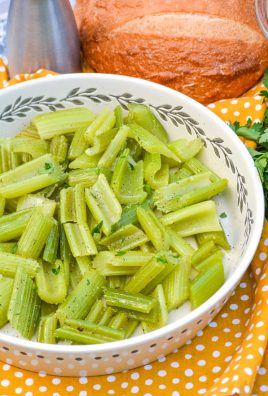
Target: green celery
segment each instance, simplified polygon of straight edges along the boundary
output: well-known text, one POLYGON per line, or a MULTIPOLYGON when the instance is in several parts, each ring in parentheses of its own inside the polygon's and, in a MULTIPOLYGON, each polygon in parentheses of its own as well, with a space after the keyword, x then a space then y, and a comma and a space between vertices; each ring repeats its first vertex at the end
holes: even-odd
POLYGON ((133 293, 125 291, 110 289, 104 289, 104 296, 107 306, 118 307, 123 308, 145 313, 149 313, 156 304, 156 300, 149 296, 144 295, 139 293, 133 293))

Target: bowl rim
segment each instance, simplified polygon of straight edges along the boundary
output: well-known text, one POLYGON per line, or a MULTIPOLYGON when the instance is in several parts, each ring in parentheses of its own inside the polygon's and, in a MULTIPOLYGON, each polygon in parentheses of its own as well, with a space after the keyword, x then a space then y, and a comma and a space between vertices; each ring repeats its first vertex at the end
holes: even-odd
POLYGON ((132 347, 137 347, 160 338, 164 337, 168 338, 170 334, 180 327, 186 327, 191 322, 200 319, 220 301, 226 297, 238 283, 246 271, 249 266, 258 246, 261 237, 264 219, 264 198, 262 185, 257 170, 249 153, 244 145, 225 122, 205 106, 184 94, 162 85, 138 78, 121 75, 109 74, 77 73, 75 74, 68 74, 48 76, 33 80, 28 81, 8 87, 8 92, 4 89, 0 91, 0 98, 6 95, 6 92, 11 93, 19 92, 40 85, 44 85, 50 80, 71 80, 78 81, 84 80, 89 81, 112 81, 132 82, 145 88, 148 87, 158 91, 177 96, 178 100, 181 100, 190 105, 201 113, 201 118, 204 113, 207 120, 216 122, 232 142, 232 144, 238 148, 248 165, 249 171, 252 175, 253 185, 254 190, 258 199, 258 208, 254 222, 254 234, 250 242, 246 249, 247 253, 231 275, 225 282, 221 288, 203 304, 186 315, 163 327, 148 333, 136 336, 128 339, 101 344, 77 345, 42 344, 37 342, 16 337, 0 332, 0 341, 15 347, 27 348, 29 350, 33 350, 51 352, 57 352, 62 354, 93 353, 104 353, 132 347))

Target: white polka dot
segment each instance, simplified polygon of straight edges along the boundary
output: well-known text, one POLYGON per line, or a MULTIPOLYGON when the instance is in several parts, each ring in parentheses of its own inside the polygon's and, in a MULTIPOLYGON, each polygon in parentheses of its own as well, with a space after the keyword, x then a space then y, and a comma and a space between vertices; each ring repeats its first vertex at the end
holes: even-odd
POLYGON ((187 384, 186 382, 185 388, 188 389, 192 389, 194 387, 193 383, 189 382, 187 384))
POLYGON ((172 394, 172 396, 180 396, 180 393, 177 391, 173 391, 172 394))
POLYGON ((179 367, 179 363, 176 361, 173 362, 169 365, 174 368, 178 368, 179 367))
POLYGON ((6 387, 10 385, 10 381, 6 379, 5 379, 1 381, 1 385, 4 387, 6 387))
POLYGON ((234 110, 233 115, 238 117, 239 115, 240 117, 240 112, 239 111, 235 111, 234 110))
POLYGON ((139 387, 137 386, 133 386, 131 389, 131 393, 135 394, 139 392, 139 387))
MULTIPOLYGON (((31 392, 27 392, 26 391, 25 396, 33 396, 33 393, 31 392)), ((59 396, 61 395, 56 395, 59 396)), ((54 392, 53 395, 54 396, 54 392)))
POLYGON ((218 336, 214 336, 210 339, 214 342, 216 342, 220 339, 219 338, 218 336))
MULTIPOLYGON (((87 396, 88 394, 88 392, 86 391, 80 391, 79 396, 87 396)), ((109 390, 108 393, 110 392, 109 390)), ((112 394, 114 393, 109 393, 112 394)))
POLYGON ((204 388, 198 390, 198 394, 200 394, 201 395, 206 393, 208 391, 204 388))
POLYGON ((227 347, 228 347, 232 346, 232 342, 228 341, 225 343, 226 348, 227 347))
POLYGON ((221 113, 223 114, 227 114, 228 110, 227 108, 223 108, 222 110, 221 108, 221 113))
POLYGON ((107 381, 110 382, 114 382, 116 379, 116 377, 111 375, 107 377, 107 381))
POLYGON ((248 314, 250 312, 250 308, 246 308, 244 311, 245 314, 248 314))
POLYGON ((47 387, 43 386, 41 386, 40 388, 39 386, 39 391, 43 393, 47 391, 47 387))
POLYGON ((203 331, 201 330, 199 330, 196 335, 196 336, 201 337, 203 336, 203 331))
POLYGON ((217 373, 221 371, 221 367, 217 366, 216 366, 212 368, 212 372, 215 373, 217 373))
POLYGON ((246 356, 246 359, 249 360, 254 359, 254 355, 250 354, 246 356))
POLYGON ((16 388, 15 391, 16 394, 21 394, 23 390, 22 388, 16 388))
POLYGON ((262 287, 262 291, 266 292, 267 290, 268 292, 268 285, 266 285, 262 287))
POLYGON ((139 379, 140 376, 139 373, 135 372, 131 374, 131 379, 135 380, 139 379))
POLYGON ((67 386, 66 389, 68 392, 72 392, 74 389, 74 387, 72 386, 67 386))
POLYGON ((236 304, 231 304, 230 307, 231 311, 232 309, 233 311, 238 309, 238 305, 236 304))
POLYGON ((23 373, 21 372, 15 372, 15 376, 18 378, 19 378, 23 377, 23 373))
POLYGON ((258 347, 258 351, 261 356, 265 355, 264 354, 264 350, 261 346, 259 349, 258 347))
POLYGON ((150 364, 146 365, 145 364, 144 369, 148 371, 152 369, 152 365, 148 365, 150 364))
POLYGON ((60 384, 61 383, 61 379, 59 378, 53 378, 52 381, 53 384, 56 385, 60 384))
POLYGON ((159 370, 158 372, 158 376, 162 377, 166 376, 167 372, 164 370, 159 370))
POLYGON ((250 102, 245 102, 244 104, 244 108, 249 108, 250 106, 250 102))
POLYGON ((186 369, 184 373, 186 375, 184 376, 190 377, 194 375, 192 374, 194 374, 192 369, 186 369))
POLYGON ((257 328, 261 327, 265 324, 264 323, 263 321, 259 321, 256 325, 257 328))
POLYGON ((243 301, 245 301, 249 300, 249 296, 247 295, 243 295, 239 298, 243 301))
POLYGON ((207 377, 205 376, 200 376, 199 379, 200 382, 204 382, 207 381, 207 377))
POLYGON ((253 373, 252 369, 250 368, 245 368, 244 371, 246 374, 251 376, 253 373))
POLYGON ((212 103, 207 106, 210 108, 215 108, 215 104, 213 103, 212 103))
POLYGON ((249 389, 251 388, 247 385, 244 386, 244 391, 245 393, 249 393, 251 389, 249 389))
POLYGON ((30 386, 34 384, 34 380, 31 378, 29 378, 25 380, 25 384, 28 386, 30 386))
POLYGON ((190 354, 186 354, 185 357, 185 359, 190 360, 192 357, 192 355, 190 354))
POLYGON ((242 336, 242 332, 239 332, 235 334, 235 338, 240 338, 242 336))
POLYGON ((213 351, 212 356, 216 358, 220 356, 220 352, 218 351, 213 351))
POLYGON ((202 367, 206 365, 206 361, 204 360, 200 360, 197 362, 198 366, 202 367))
POLYGON ((162 384, 160 384, 159 387, 159 389, 166 389, 166 385, 162 384))
POLYGON ((153 381, 152 379, 146 379, 145 381, 145 385, 149 386, 152 385, 153 381))
POLYGON ((232 104, 237 104, 238 102, 238 100, 237 99, 233 99, 229 102, 232 104))
POLYGON ((173 384, 178 384, 180 381, 180 379, 178 378, 173 378, 172 381, 173 384))
POLYGON ((224 330, 223 330, 225 333, 229 333, 231 331, 230 328, 224 328, 224 330))
POLYGON ((266 339, 264 335, 259 335, 258 338, 260 341, 264 341, 266 339))
POLYGON ((205 348, 205 346, 201 344, 197 344, 199 345, 196 345, 196 350, 201 351, 203 351, 205 348))
POLYGON ((258 118, 255 118, 254 122, 256 123, 260 123, 262 121, 258 118))
POLYGON ((122 388, 124 389, 128 387, 128 382, 123 382, 121 385, 122 388))
POLYGON ((214 321, 213 321, 209 323, 209 327, 214 328, 218 327, 217 326, 217 323, 214 321))
POLYGON ((262 105, 261 104, 257 104, 255 107, 256 112, 257 111, 260 111, 262 109, 262 105))
POLYGON ((260 385, 260 389, 263 393, 264 392, 268 391, 268 386, 266 385, 262 385, 261 387, 260 385))

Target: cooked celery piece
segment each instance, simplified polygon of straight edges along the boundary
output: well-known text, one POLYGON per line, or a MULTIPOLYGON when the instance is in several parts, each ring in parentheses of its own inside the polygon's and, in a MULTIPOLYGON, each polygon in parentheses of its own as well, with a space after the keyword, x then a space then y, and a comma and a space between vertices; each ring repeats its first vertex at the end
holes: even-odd
POLYGON ((74 199, 74 189, 72 188, 65 188, 67 189, 62 189, 60 192, 60 220, 61 224, 63 224, 69 222, 76 222, 75 202, 74 199))
POLYGON ((36 207, 33 212, 27 224, 25 229, 22 234, 18 244, 17 254, 26 257, 35 259, 39 257, 45 245, 51 230, 54 224, 54 218, 44 215, 42 211, 39 207, 36 207))
POLYGON ((139 246, 148 241, 148 238, 145 233, 137 227, 131 224, 129 224, 119 229, 109 236, 101 239, 100 244, 107 246, 109 250, 116 251, 120 251, 124 250, 133 249, 139 246))
POLYGON ((129 103, 128 106, 129 112, 128 117, 128 121, 133 121, 139 125, 147 130, 154 135, 161 141, 165 143, 169 141, 168 135, 166 131, 162 125, 149 108, 143 104, 129 103))
POLYGON ((55 315, 49 315, 49 316, 41 318, 39 325, 37 339, 38 342, 50 344, 56 344, 56 339, 54 334, 57 328, 57 323, 58 321, 55 315))
POLYGON ((201 245, 209 241, 213 241, 215 244, 220 246, 224 249, 226 250, 230 250, 230 245, 227 240, 226 236, 223 230, 219 231, 202 233, 197 235, 196 237, 199 244, 200 245, 201 245))
POLYGON ((104 108, 100 113, 95 119, 89 126, 86 130, 84 135, 85 139, 87 142, 92 144, 96 135, 99 135, 108 131, 112 129, 115 125, 116 120, 115 117, 114 112, 111 112, 108 108, 104 108))
POLYGON ((49 152, 48 151, 48 143, 45 141, 40 139, 25 137, 17 137, 13 139, 12 140, 12 151, 15 153, 27 153, 31 155, 33 159, 44 155, 49 152))
POLYGON ((6 201, 4 197, 0 196, 0 217, 3 216, 5 208, 6 201))
POLYGON ((134 293, 138 293, 144 289, 159 273, 165 269, 165 263, 164 263, 159 260, 157 260, 157 256, 156 258, 152 258, 151 260, 141 267, 139 269, 131 278, 127 283, 125 286, 124 290, 128 292, 134 293))
POLYGON ((85 128, 84 128, 77 130, 74 135, 71 143, 69 148, 68 155, 68 159, 70 160, 74 160, 82 155, 88 146, 84 136, 85 132, 85 128))
POLYGON ((92 123, 95 118, 95 116, 91 111, 83 107, 79 108, 72 108, 49 113, 45 113, 34 117, 32 120, 33 124, 37 129, 39 135, 41 139, 50 139, 56 136, 78 131, 82 128, 86 128, 92 123))
POLYGON ((147 195, 147 194, 143 189, 144 184, 143 183, 143 160, 136 163, 129 156, 129 149, 125 149, 119 158, 116 164, 113 174, 111 182, 111 186, 116 196, 121 204, 130 205, 137 204, 143 202, 147 195))
POLYGON ((80 269, 76 261, 72 260, 70 261, 69 268, 70 271, 69 276, 69 280, 71 289, 75 289, 83 277, 81 273, 80 269))
POLYGON ((219 176, 215 174, 215 173, 199 160, 197 158, 193 158, 186 162, 185 161, 184 167, 188 170, 194 174, 202 173, 206 173, 209 172, 211 182, 215 182, 219 180, 220 178, 219 176))
POLYGON ((126 324, 127 324, 127 315, 125 313, 121 312, 119 312, 112 318, 109 324, 109 327, 120 330, 120 329, 124 329, 126 324))
POLYGON ((98 323, 101 325, 107 325, 107 327, 109 323, 114 314, 115 313, 114 308, 110 307, 106 307, 104 311, 101 317, 101 318, 98 323))
POLYGON ((124 332, 121 330, 106 326, 105 326, 91 322, 87 320, 67 319, 69 320, 66 320, 65 324, 75 329, 88 331, 93 334, 96 335, 106 336, 115 340, 120 340, 124 338, 124 332))
POLYGON ((189 177, 193 175, 193 172, 184 167, 180 167, 182 168, 173 168, 170 172, 170 178, 169 182, 172 183, 176 182, 182 179, 189 177))
POLYGON ((119 307, 145 313, 149 313, 156 304, 156 300, 149 296, 145 296, 139 293, 133 293, 125 291, 109 289, 104 289, 104 297, 107 305, 114 307, 119 307))
POLYGON ((5 243, 0 243, 0 252, 3 252, 15 254, 17 250, 17 243, 15 242, 3 242, 5 243))
POLYGON ((95 184, 97 180, 100 173, 104 171, 103 169, 99 168, 87 168, 85 169, 77 169, 70 172, 68 176, 68 182, 70 186, 74 186, 78 184, 80 184, 84 187, 90 187, 95 184))
POLYGON ((109 338, 99 335, 94 335, 87 332, 82 332, 78 330, 72 328, 68 326, 64 326, 55 330, 54 335, 56 338, 73 341, 76 344, 98 344, 107 342, 112 340, 113 339, 109 338))
POLYGON ((42 301, 41 308, 41 317, 46 317, 51 315, 55 313, 57 309, 57 305, 48 304, 48 303, 42 301))
POLYGON ((57 182, 63 177, 63 173, 59 165, 55 162, 50 153, 19 166, 15 169, 4 173, 0 175, 0 194, 6 198, 15 198, 41 189, 57 182))
POLYGON ((25 229, 32 214, 33 210, 31 209, 26 209, 19 212, 16 212, 0 217, 0 242, 7 242, 12 240, 17 239, 21 236, 25 229))
POLYGON ((202 149, 204 145, 203 141, 201 139, 197 138, 190 141, 191 140, 185 139, 180 139, 173 141, 172 142, 168 144, 169 149, 175 153, 177 157, 179 157, 182 162, 185 162, 196 156, 202 149))
POLYGON ((195 266, 204 260, 210 255, 213 250, 215 250, 215 245, 213 241, 208 241, 199 247, 193 254, 191 258, 191 263, 194 267, 195 266))
POLYGON ((118 130, 117 128, 112 128, 112 129, 105 131, 100 134, 98 133, 93 137, 92 146, 85 150, 86 155, 91 156, 95 156, 95 155, 103 153, 106 149, 110 143, 110 142, 115 136, 118 130))
POLYGON ((221 262, 222 264, 222 260, 224 255, 222 251, 221 250, 217 250, 214 252, 209 256, 208 256, 201 261, 195 264, 194 268, 200 273, 203 272, 207 271, 215 262, 221 262))
POLYGON ((89 312, 93 304, 96 300, 101 294, 102 288, 105 284, 105 278, 100 275, 97 271, 91 270, 80 282, 74 290, 68 295, 66 299, 59 307, 56 314, 62 324, 67 319, 84 319, 89 312))
POLYGON ((50 304, 58 304, 63 302, 67 294, 67 291, 65 279, 64 268, 63 264, 61 260, 56 260, 55 263, 51 264, 43 262, 40 266, 37 273, 36 277, 36 281, 38 290, 38 294, 41 299, 46 302, 50 304))
POLYGON ((11 161, 11 152, 12 154, 11 147, 11 139, 9 138, 7 138, 7 140, 3 142, 1 142, 0 147, 0 173, 3 173, 13 169, 11 161))
POLYGON ((168 311, 167 307, 166 300, 162 284, 158 284, 154 291, 151 295, 157 300, 158 306, 158 318, 156 322, 155 323, 143 322, 142 323, 142 327, 144 331, 145 332, 149 332, 158 328, 165 326, 168 320, 168 311))
POLYGON ((118 129, 119 128, 124 124, 123 115, 122 107, 119 105, 115 107, 114 112, 116 120, 115 125, 118 129))
POLYGON ((92 306, 88 314, 85 319, 87 321, 95 323, 98 323, 102 315, 102 314, 104 307, 104 301, 102 300, 96 300, 94 304, 92 306))
POLYGON ((167 231, 161 222, 156 216, 152 210, 148 209, 138 208, 137 211, 137 216, 140 224, 143 229, 148 237, 157 250, 167 250, 169 247, 169 237, 167 231))
POLYGON ((43 213, 48 215, 49 216, 53 216, 56 208, 56 202, 47 198, 46 199, 43 195, 35 194, 28 194, 19 198, 17 202, 17 209, 15 210, 20 211, 29 208, 37 207, 41 207, 43 213))
POLYGON ((38 131, 37 130, 35 126, 31 123, 27 126, 27 127, 20 131, 17 135, 17 137, 28 137, 32 138, 39 139, 38 131))
POLYGON ((175 268, 166 278, 163 283, 163 287, 167 306, 169 310, 175 309, 185 302, 189 297, 190 277, 191 267, 191 263, 189 257, 185 257, 180 260, 180 265, 175 268))
POLYGON ((143 154, 143 150, 141 146, 137 143, 137 141, 131 138, 128 138, 126 144, 126 148, 129 149, 129 154, 132 159, 136 162, 138 162, 141 158, 143 154))
POLYGON ((72 253, 74 257, 94 255, 97 254, 97 249, 93 238, 92 237, 90 230, 87 224, 65 223, 64 226, 64 230, 72 253))
POLYGON ((156 276, 150 281, 142 291, 142 293, 146 295, 152 293, 153 291, 157 286, 157 285, 162 283, 172 271, 180 265, 180 261, 181 261, 179 257, 175 257, 172 253, 168 252, 162 252, 157 255, 156 256, 156 261, 160 262, 164 264, 164 269, 156 276))
POLYGON ((2 277, 4 278, 0 278, 0 328, 4 326, 7 322, 8 320, 7 315, 11 297, 13 289, 13 286, 14 280, 10 278, 6 278, 2 277))
POLYGON ((184 197, 186 195, 191 192, 195 191, 199 192, 199 190, 203 188, 212 184, 209 178, 209 173, 200 173, 167 185, 160 188, 155 191, 153 198, 156 205, 158 209, 166 213, 172 211, 179 209, 181 207, 176 207, 184 197))
POLYGON ((60 246, 59 244, 60 250, 60 259, 64 262, 68 262, 70 265, 71 259, 71 253, 70 249, 66 236, 63 225, 61 225, 60 228, 60 246))
POLYGON ((133 310, 122 308, 117 307, 116 310, 119 312, 125 313, 129 319, 138 320, 136 321, 143 322, 156 323, 158 319, 158 310, 159 310, 157 302, 156 301, 156 305, 151 309, 150 313, 145 313, 133 310))
POLYGON ((43 254, 43 259, 51 264, 53 264, 55 261, 57 257, 58 250, 59 244, 59 226, 57 221, 53 219, 53 225, 51 229, 44 249, 43 254))
POLYGON ((137 328, 139 324, 139 321, 134 319, 128 319, 128 322, 125 327, 125 338, 130 338, 133 334, 137 328))
POLYGON ((111 276, 128 275, 132 275, 138 270, 139 266, 135 265, 135 262, 130 265, 125 265, 121 257, 117 257, 113 252, 102 251, 104 252, 99 252, 96 256, 93 261, 93 266, 98 272, 104 276, 111 276))
POLYGON ((59 136, 55 136, 51 141, 50 146, 50 152, 53 156, 57 162, 61 163, 65 161, 66 159, 67 154, 68 150, 68 142, 67 138, 63 135, 59 136))
POLYGON ((222 261, 217 260, 203 272, 192 280, 190 284, 190 299, 193 310, 194 309, 201 305, 208 299, 223 285, 224 281, 224 269, 222 261))
POLYGON ((107 277, 108 285, 109 288, 114 289, 120 289, 122 290, 124 288, 127 277, 126 276, 114 275, 116 276, 111 276, 107 277))
POLYGON ((87 213, 85 197, 85 192, 84 188, 81 184, 77 184, 74 188, 74 199, 75 213, 76 221, 78 224, 87 223, 87 213))
POLYGON ((118 154, 124 145, 129 134, 129 129, 127 126, 123 125, 110 143, 106 150, 103 154, 98 163, 99 168, 100 167, 104 167, 108 168, 112 165, 118 154))
POLYGON ((141 251, 136 250, 134 251, 130 251, 128 252, 124 251, 120 251, 115 253, 111 252, 100 252, 99 255, 106 253, 113 256, 109 256, 105 259, 109 261, 108 257, 111 257, 111 261, 110 261, 113 266, 138 267, 142 266, 145 264, 153 257, 153 253, 145 253, 141 251))
POLYGON ((36 274, 39 267, 39 263, 35 260, 27 258, 24 258, 11 253, 1 252, 0 250, 0 273, 4 276, 11 277, 15 277, 16 272, 18 268, 21 268, 28 273, 28 274, 31 278, 35 277, 36 274))
POLYGON ((171 248, 181 256, 192 256, 193 252, 194 254, 194 249, 188 242, 175 232, 171 229, 168 229, 168 233, 170 238, 170 244, 171 248))
POLYGON ((142 146, 144 150, 152 154, 161 154, 166 157, 174 160, 178 163, 180 163, 180 161, 174 153, 167 147, 165 143, 162 142, 155 136, 147 130, 140 126, 134 122, 132 122, 127 125, 130 129, 130 136, 134 139, 142 146))
POLYGON ((112 226, 112 231, 114 231, 126 225, 131 224, 138 224, 137 209, 140 208, 148 209, 153 207, 152 202, 152 198, 147 197, 143 203, 124 207, 122 210, 122 214, 120 219, 117 223, 112 226))
POLYGON ((161 220, 164 225, 172 225, 176 232, 178 232, 180 236, 184 237, 194 235, 200 233, 214 231, 220 231, 221 227, 217 216, 215 202, 213 201, 205 201, 200 203, 183 208, 176 211, 163 216, 161 220))
POLYGON ((153 189, 157 189, 159 188, 167 185, 169 180, 169 168, 168 164, 163 164, 161 159, 161 155, 159 154, 153 154, 145 153, 144 160, 144 177, 146 181, 153 189))
POLYGON ((98 223, 102 222, 102 229, 106 236, 110 234, 112 225, 119 221, 122 212, 122 208, 104 175, 100 174, 97 181, 91 188, 85 190, 85 196, 87 205, 92 215, 98 223))
POLYGON ((91 262, 88 256, 83 256, 79 257, 76 257, 76 261, 81 272, 82 276, 86 275, 90 270, 92 267, 91 262))
POLYGON ((71 162, 69 164, 69 168, 72 169, 81 169, 92 168, 96 168, 99 161, 101 157, 101 154, 98 154, 93 156, 89 156, 84 153, 82 154, 71 162))
POLYGON ((37 289, 33 281, 27 273, 22 267, 18 267, 14 281, 14 285, 12 293, 9 307, 8 312, 8 319, 11 325, 24 337, 31 340, 37 326, 40 314, 41 305, 41 301, 37 293, 37 289))
POLYGON ((19 210, 17 208, 18 198, 14 198, 16 199, 6 199, 5 208, 6 213, 11 213, 19 210))

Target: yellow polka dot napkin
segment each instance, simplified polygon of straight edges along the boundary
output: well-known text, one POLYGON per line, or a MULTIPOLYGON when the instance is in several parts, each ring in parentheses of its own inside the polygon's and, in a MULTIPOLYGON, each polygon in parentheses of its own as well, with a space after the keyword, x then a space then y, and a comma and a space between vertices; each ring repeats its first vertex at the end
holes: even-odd
MULTIPOLYGON (((7 358, 0 366, 0 396, 12 396, 16 395, 35 396, 45 395, 54 396, 100 396, 109 395, 126 396, 131 395, 154 396, 196 396, 200 395, 213 396, 242 396, 246 395, 261 396, 268 396, 268 349, 266 349, 268 334, 268 268, 267 264, 268 246, 268 223, 265 223, 261 241, 251 266, 228 302, 223 309, 204 331, 199 331, 196 338, 188 341, 184 347, 177 349, 167 357, 160 356, 157 361, 139 368, 112 375, 97 377, 84 377, 76 378, 68 377, 50 376, 43 372, 35 373, 20 369, 12 366, 12 358, 7 358)), ((260 83, 240 99, 223 100, 207 106, 226 121, 238 121, 243 125, 249 117, 254 121, 262 121, 266 107, 262 97, 257 94, 264 88, 260 83)), ((6 67, 0 59, 0 86, 5 87, 27 80, 53 74, 51 71, 40 70, 36 73, 31 75, 19 75, 9 81, 6 67)))

